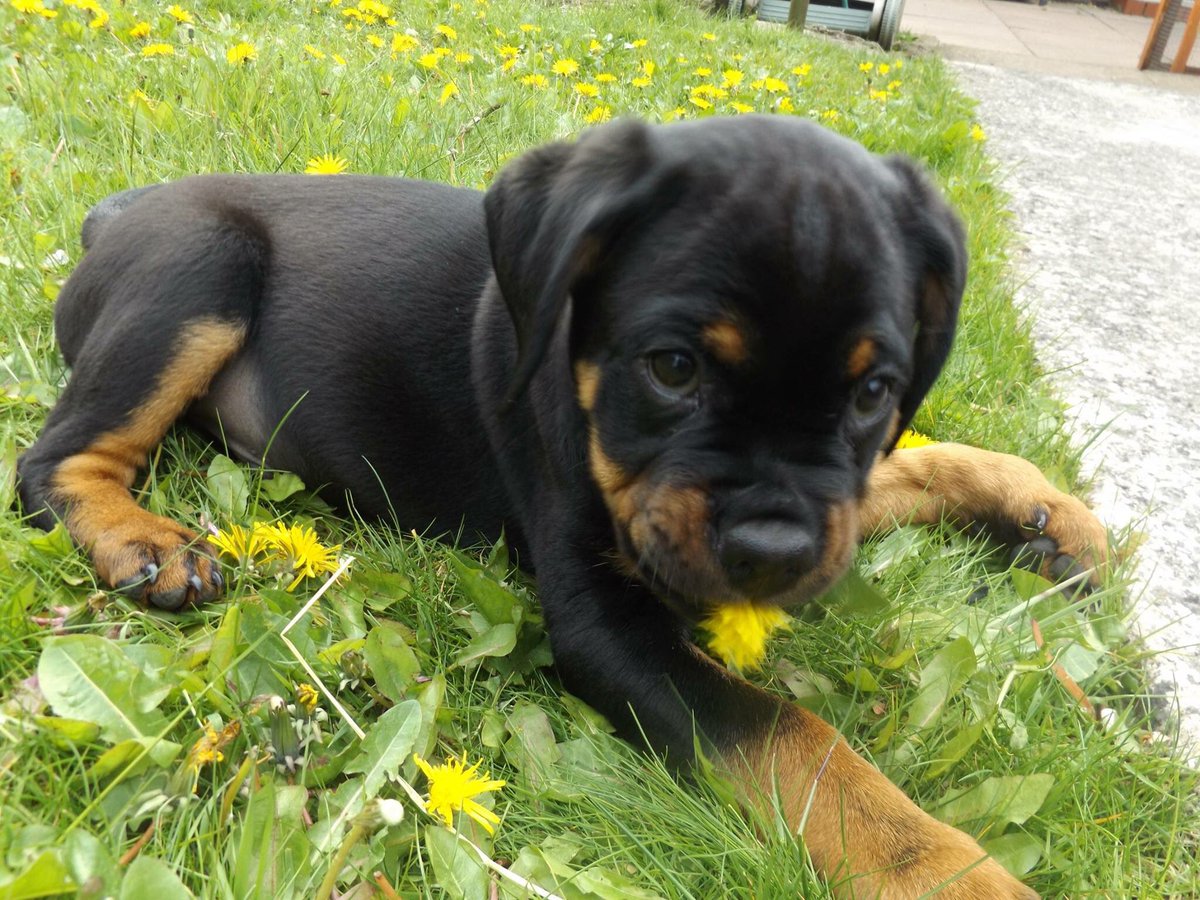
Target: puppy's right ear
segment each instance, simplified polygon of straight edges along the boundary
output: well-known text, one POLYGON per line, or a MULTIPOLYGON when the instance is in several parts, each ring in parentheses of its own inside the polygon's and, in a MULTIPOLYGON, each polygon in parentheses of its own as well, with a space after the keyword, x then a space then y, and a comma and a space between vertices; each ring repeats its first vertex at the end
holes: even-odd
POLYGON ((650 128, 633 121, 620 121, 589 131, 574 144, 553 144, 531 151, 504 169, 487 193, 484 201, 493 268, 504 300, 515 327, 518 349, 516 369, 506 397, 509 404, 525 389, 541 361, 569 304, 572 288, 603 265, 621 237, 638 228, 670 204, 680 184, 679 172, 655 158, 650 128))

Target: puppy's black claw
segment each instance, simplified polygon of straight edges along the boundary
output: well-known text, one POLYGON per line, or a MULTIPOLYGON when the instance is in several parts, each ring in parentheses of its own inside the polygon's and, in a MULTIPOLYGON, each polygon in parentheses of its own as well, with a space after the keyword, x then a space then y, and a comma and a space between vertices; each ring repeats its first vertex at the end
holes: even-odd
POLYGON ((150 586, 156 582, 159 574, 159 567, 154 563, 148 563, 135 575, 122 580, 114 586, 117 591, 136 600, 142 599, 150 586))
POLYGON ((986 582, 981 582, 967 597, 965 601, 966 605, 974 605, 987 597, 990 592, 990 588, 986 582))
POLYGON ((1022 524, 1022 529, 1032 532, 1037 535, 1042 535, 1048 523, 1048 511, 1043 507, 1038 506, 1035 510, 1032 522, 1022 524))
POLYGON ((219 595, 223 591, 224 585, 224 580, 220 571, 214 568, 211 575, 212 592, 213 596, 219 595))
POLYGON ((204 588, 204 584, 201 578, 196 574, 192 574, 189 578, 189 583, 198 596, 203 593, 204 588))
MULTIPOLYGON (((1072 557, 1064 554, 1057 557, 1049 564, 1048 571, 1054 581, 1061 582, 1083 574, 1087 570, 1072 557)), ((1085 590, 1091 587, 1085 580, 1080 586, 1085 590)))

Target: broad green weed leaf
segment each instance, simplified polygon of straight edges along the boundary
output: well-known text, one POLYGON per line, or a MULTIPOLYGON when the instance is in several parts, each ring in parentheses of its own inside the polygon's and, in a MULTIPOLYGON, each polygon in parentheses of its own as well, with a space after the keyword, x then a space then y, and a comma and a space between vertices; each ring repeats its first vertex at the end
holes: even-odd
POLYGON ((74 552, 75 548, 63 523, 59 522, 48 532, 34 532, 27 541, 28 546, 51 557, 62 558, 69 556, 74 552))
POLYGON ((95 743, 101 736, 101 727, 95 722, 56 716, 39 716, 34 717, 39 726, 51 733, 53 738, 58 745, 83 744, 95 743))
POLYGON ((887 611, 891 604, 882 593, 855 571, 850 570, 818 600, 822 606, 841 616, 872 616, 879 615, 887 611))
POLYGON ((92 766, 90 771, 95 778, 103 780, 117 774, 128 776, 143 770, 152 763, 162 767, 168 766, 182 749, 181 745, 168 741, 151 738, 135 738, 122 741, 103 753, 92 766), (125 769, 137 759, 137 762, 132 769, 125 769))
POLYGON ((457 900, 484 900, 487 896, 489 881, 488 874, 474 853, 449 830, 435 825, 425 827, 424 836, 425 844, 438 884, 448 896, 457 900))
POLYGON ((250 796, 241 826, 236 858, 232 866, 234 894, 238 897, 290 897, 293 886, 308 879, 311 844, 304 831, 298 803, 302 805, 306 792, 302 786, 277 785, 273 779, 267 777, 250 796))
POLYGON ((241 466, 228 457, 218 453, 210 463, 207 473, 207 483, 214 500, 225 515, 234 520, 241 520, 245 516, 250 494, 248 480, 241 466))
POLYGON ((415 751, 426 758, 433 750, 438 736, 437 717, 445 696, 447 683, 444 673, 436 673, 420 688, 416 698, 421 708, 421 724, 413 746, 415 751))
POLYGON ((218 684, 224 684, 226 678, 237 657, 240 631, 241 604, 231 603, 226 608, 220 624, 213 636, 206 669, 208 679, 218 684))
POLYGON ((51 897, 74 892, 77 886, 63 861, 59 852, 55 850, 46 850, 33 861, 22 873, 6 884, 0 883, 0 900, 33 900, 37 898, 51 897))
POLYGON ((1008 871, 1019 878, 1034 868, 1042 857, 1042 842, 1033 836, 1022 832, 1015 832, 980 841, 983 849, 993 857, 1008 871))
POLYGON ((1046 772, 1025 776, 998 776, 989 778, 968 789, 951 792, 932 813, 941 820, 953 824, 982 820, 1004 824, 1022 824, 1039 810, 1054 784, 1054 777, 1046 772))
POLYGON ((42 691, 56 713, 62 716, 94 722, 100 726, 102 738, 114 743, 129 739, 155 737, 166 730, 166 719, 153 708, 161 700, 160 685, 123 654, 117 643, 94 635, 73 635, 47 639, 38 664, 39 683, 42 691), (147 701, 148 696, 157 700, 147 701))
POLYGON ((510 624, 501 624, 493 626, 470 642, 455 661, 455 665, 462 666, 474 661, 487 657, 503 657, 512 651, 516 645, 517 637, 516 625, 510 624))
POLYGON ((415 700, 407 700, 384 713, 369 729, 362 743, 362 752, 346 766, 345 772, 362 773, 364 777, 364 790, 368 799, 376 797, 388 776, 394 776, 411 752, 421 724, 422 717, 419 703, 415 700))
POLYGON ((458 586, 464 595, 484 616, 492 626, 519 624, 523 606, 515 594, 497 581, 495 577, 459 552, 453 552, 447 556, 458 578, 458 586))
POLYGON ((959 637, 942 648, 922 669, 918 692, 909 709, 907 725, 910 730, 918 732, 934 724, 942 714, 947 700, 961 688, 976 669, 977 661, 971 642, 965 637, 959 637))
POLYGON ((78 896, 81 900, 98 900, 103 897, 115 896, 121 880, 121 871, 106 846, 88 832, 76 828, 66 837, 64 857, 72 879, 81 887, 78 896))
POLYGON ((21 140, 28 128, 29 117, 20 107, 9 105, 0 106, 0 149, 15 149, 20 144, 21 140))
POLYGON ((193 897, 192 893, 186 888, 173 869, 164 862, 149 855, 139 855, 129 866, 123 879, 119 896, 120 900, 188 900, 193 897))
POLYGON ((1015 566, 1009 572, 1014 588, 1021 599, 1026 601, 1053 588, 1053 583, 1034 572, 1015 566))
POLYGON ((980 738, 986 726, 986 722, 981 721, 972 724, 960 730, 948 741, 935 751, 937 760, 922 776, 928 780, 937 777, 949 770, 980 738))
POLYGON ((279 502, 303 490, 305 486, 299 476, 289 472, 276 472, 271 478, 264 477, 261 481, 261 493, 273 502, 279 502))
POLYGON ((379 690, 394 703, 405 699, 420 668, 417 658, 405 639, 406 629, 402 630, 392 627, 392 623, 384 621, 370 631, 363 648, 363 655, 379 690))

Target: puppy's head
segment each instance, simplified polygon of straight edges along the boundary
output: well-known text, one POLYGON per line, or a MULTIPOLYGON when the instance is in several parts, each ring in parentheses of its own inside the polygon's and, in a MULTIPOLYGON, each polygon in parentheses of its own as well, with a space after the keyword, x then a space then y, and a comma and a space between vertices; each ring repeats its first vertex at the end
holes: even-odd
POLYGON ((740 117, 658 127, 622 122, 590 131, 574 145, 554 145, 529 153, 503 172, 486 198, 488 226, 497 281, 515 325, 518 347, 513 396, 535 378, 568 381, 586 439, 588 470, 611 518, 617 548, 626 567, 672 603, 690 610, 739 599, 794 604, 818 594, 846 569, 859 535, 856 508, 869 469, 880 450, 888 451, 934 380, 949 350, 965 276, 964 232, 955 217, 910 162, 880 156, 807 122, 789 117, 740 117))

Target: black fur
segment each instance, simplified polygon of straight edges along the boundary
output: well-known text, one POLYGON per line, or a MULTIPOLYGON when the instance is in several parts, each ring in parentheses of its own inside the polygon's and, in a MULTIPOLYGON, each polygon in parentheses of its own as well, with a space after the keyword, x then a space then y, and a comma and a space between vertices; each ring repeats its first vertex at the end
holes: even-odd
POLYGON ((401 179, 359 177, 201 176, 104 200, 85 223, 87 254, 61 295, 55 323, 74 376, 39 441, 21 460, 21 493, 27 509, 51 522, 49 480, 60 462, 135 412, 167 362, 183 324, 204 317, 250 324, 247 344, 187 415, 249 461, 291 470, 335 500, 408 528, 494 539, 505 526, 523 564, 536 571, 558 667, 568 688, 605 713, 628 739, 645 738, 676 761, 692 758, 694 732, 724 749, 767 728, 778 706, 704 660, 687 640, 687 623, 708 604, 732 597, 727 548, 737 540, 751 548, 750 577, 785 556, 779 602, 802 602, 826 576, 805 583, 806 568, 830 546, 829 509, 859 497, 869 467, 933 382, 949 348, 965 271, 962 229, 910 163, 873 156, 857 145, 791 117, 742 117, 657 127, 622 121, 532 152, 505 168, 487 194, 401 179), (689 547, 621 520, 597 483, 591 439, 617 471, 657 499, 702 491, 691 524, 703 532, 689 547), (698 389, 680 397, 653 385, 646 362, 657 351, 691 352, 702 370, 698 389), (736 366, 715 361, 700 336, 713 321, 732 321, 745 339, 747 359, 736 366), (892 390, 883 408, 861 416, 854 405, 867 377, 881 377, 892 390), (593 409, 581 408, 574 367, 583 361, 600 374, 593 409), (865 336, 877 349, 867 376, 847 375, 850 349, 865 336))

